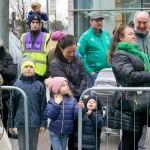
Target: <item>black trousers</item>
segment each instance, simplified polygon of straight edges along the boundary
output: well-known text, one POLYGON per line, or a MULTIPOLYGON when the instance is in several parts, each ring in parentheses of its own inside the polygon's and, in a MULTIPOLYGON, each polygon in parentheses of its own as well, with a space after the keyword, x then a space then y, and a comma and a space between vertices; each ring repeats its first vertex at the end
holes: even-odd
POLYGON ((144 125, 148 124, 147 123, 147 113, 145 112, 143 112, 139 114, 140 121, 139 132, 134 134, 134 132, 130 132, 125 130, 123 130, 123 135, 118 147, 118 150, 138 150, 138 143, 142 135, 144 125))
POLYGON ((3 101, 3 108, 4 109, 0 110, 1 117, 3 124, 4 127, 7 132, 7 127, 8 113, 8 101, 3 101))
POLYGON ((68 146, 68 150, 75 150, 74 147, 74 133, 69 135, 68 146))
POLYGON ((118 150, 138 150, 138 143, 141 137, 142 133, 141 132, 139 133, 135 133, 135 136, 133 132, 131 132, 123 130, 123 135, 118 147, 118 150))

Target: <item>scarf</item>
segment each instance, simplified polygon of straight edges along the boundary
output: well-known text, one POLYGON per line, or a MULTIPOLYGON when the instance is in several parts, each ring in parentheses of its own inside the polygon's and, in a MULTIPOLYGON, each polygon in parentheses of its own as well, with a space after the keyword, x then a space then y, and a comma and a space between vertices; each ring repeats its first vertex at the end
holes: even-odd
POLYGON ((146 71, 150 71, 150 65, 148 57, 146 54, 140 51, 139 46, 138 44, 133 44, 129 42, 119 42, 116 47, 116 50, 124 50, 130 53, 139 57, 144 63, 146 67, 146 71))
POLYGON ((40 33, 40 30, 31 30, 30 32, 32 43, 33 45, 36 39, 40 33))
MULTIPOLYGON (((129 42, 119 42, 116 47, 116 50, 124 50, 130 53, 139 57, 140 59, 141 57, 141 59, 144 63, 146 67, 146 71, 150 71, 150 65, 149 60, 147 55, 139 50, 139 45, 137 44, 133 44, 129 42)), ((150 109, 148 109, 148 113, 150 117, 150 109)))

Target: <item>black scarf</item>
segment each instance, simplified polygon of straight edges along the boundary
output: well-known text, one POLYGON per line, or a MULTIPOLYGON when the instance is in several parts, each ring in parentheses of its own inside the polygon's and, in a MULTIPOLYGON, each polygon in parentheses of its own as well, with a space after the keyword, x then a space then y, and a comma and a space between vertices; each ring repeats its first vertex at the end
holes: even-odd
POLYGON ((30 32, 32 43, 33 45, 40 32, 40 30, 31 30, 30 32))

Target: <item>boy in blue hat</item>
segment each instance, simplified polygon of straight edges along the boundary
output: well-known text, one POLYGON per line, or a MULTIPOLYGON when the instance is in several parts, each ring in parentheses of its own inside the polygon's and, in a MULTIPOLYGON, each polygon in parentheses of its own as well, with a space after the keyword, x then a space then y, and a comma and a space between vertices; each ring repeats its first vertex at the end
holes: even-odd
MULTIPOLYGON (((100 148, 100 143, 101 129, 103 125, 104 127, 104 119, 102 111, 102 105, 100 100, 97 96, 93 95, 91 95, 85 100, 84 104, 85 108, 83 110, 82 128, 82 150, 99 150, 100 148)), ((78 139, 78 135, 76 131, 75 136, 75 145, 76 149, 78 147, 77 143, 78 139)))

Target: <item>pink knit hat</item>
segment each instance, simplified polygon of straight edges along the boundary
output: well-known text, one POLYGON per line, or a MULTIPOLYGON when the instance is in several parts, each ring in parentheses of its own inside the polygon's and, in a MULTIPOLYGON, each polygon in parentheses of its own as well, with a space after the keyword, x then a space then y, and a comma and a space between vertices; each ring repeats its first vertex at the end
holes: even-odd
POLYGON ((52 33, 50 38, 52 39, 50 40, 56 40, 57 41, 61 39, 61 38, 65 36, 64 32, 58 31, 52 33))
POLYGON ((52 78, 49 78, 45 80, 45 84, 47 88, 51 91, 51 90, 56 94, 57 94, 61 86, 64 81, 67 81, 67 79, 63 77, 56 77, 52 78))

